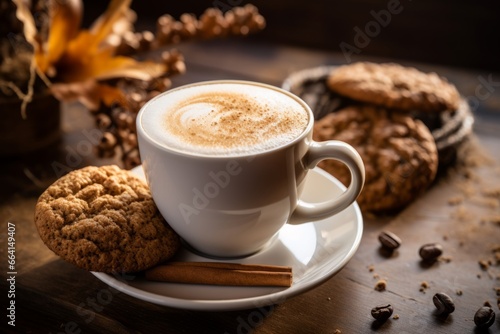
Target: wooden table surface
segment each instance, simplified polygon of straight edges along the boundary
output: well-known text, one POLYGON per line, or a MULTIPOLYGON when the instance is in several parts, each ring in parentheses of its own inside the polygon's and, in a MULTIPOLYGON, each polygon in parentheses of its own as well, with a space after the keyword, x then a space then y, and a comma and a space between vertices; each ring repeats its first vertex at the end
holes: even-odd
MULTIPOLYGON (((89 165, 102 165, 119 162, 112 159, 98 159, 91 154, 78 154, 76 159, 69 156, 85 138, 83 129, 93 128, 93 121, 86 110, 77 105, 65 106, 63 116, 63 140, 55 149, 19 158, 3 158, 0 164, 0 264, 1 271, 0 290, 4 298, 10 290, 7 248, 8 225, 15 225, 16 252, 15 277, 15 327, 8 326, 8 304, 3 300, 0 332, 41 333, 224 333, 314 333, 402 333, 475 333, 473 318, 477 309, 489 301, 498 316, 495 324, 489 329, 490 333, 500 333, 500 316, 495 288, 500 286, 500 259, 495 259, 493 250, 500 245, 500 152, 500 74, 398 61, 406 65, 417 65, 424 71, 434 71, 449 78, 472 103, 476 119, 470 152, 463 167, 450 169, 421 197, 399 214, 382 218, 364 217, 364 232, 360 247, 350 262, 338 274, 314 289, 269 308, 265 315, 258 309, 223 312, 206 312, 177 309, 153 304, 116 292, 109 301, 98 300, 99 293, 110 288, 90 273, 72 266, 54 255, 39 239, 33 221, 34 207, 39 194, 56 179, 52 163, 60 162, 74 169, 89 165), (435 316, 432 296, 438 292, 445 292, 454 299, 457 310, 445 319, 435 316), (429 266, 421 263, 418 254, 419 246, 430 242, 439 242, 444 248, 443 259, 429 266), (381 251, 377 237, 382 230, 390 230, 403 238, 402 246, 390 256, 381 251), (370 314, 371 307, 391 302, 397 315, 378 327, 370 314), (378 279, 386 279, 386 291, 376 291, 374 287, 378 279), (480 260, 491 262, 485 269, 480 266, 480 260), (426 282, 428 287, 421 291, 421 283, 426 282)), ((316 66, 346 63, 341 54, 231 40, 183 45, 179 47, 186 57, 187 73, 174 79, 174 85, 214 79, 247 79, 278 85, 293 71, 316 66)))

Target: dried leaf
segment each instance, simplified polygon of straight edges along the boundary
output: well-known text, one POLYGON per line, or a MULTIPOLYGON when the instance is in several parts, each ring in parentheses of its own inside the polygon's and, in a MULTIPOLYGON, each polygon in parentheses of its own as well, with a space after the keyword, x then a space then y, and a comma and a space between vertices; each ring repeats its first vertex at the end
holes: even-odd
POLYGON ((113 56, 112 49, 107 49, 95 54, 89 55, 81 54, 81 57, 75 58, 71 58, 67 55, 62 61, 62 68, 70 70, 61 71, 59 78, 61 82, 67 82, 84 81, 90 79, 100 80, 120 77, 137 79, 142 80, 150 80, 163 74, 167 70, 166 65, 160 63, 156 63, 148 61, 139 62, 130 57, 120 56, 113 56))
POLYGON ((102 71, 96 72, 94 75, 95 78, 101 80, 115 78, 128 78, 148 81, 158 77, 165 73, 166 69, 166 65, 148 61, 138 62, 129 57, 127 62, 124 58, 128 57, 115 57, 106 61, 107 67, 102 66, 102 71))
POLYGON ((67 102, 78 101, 90 110, 98 110, 100 106, 101 101, 108 106, 112 106, 115 102, 125 107, 127 103, 125 95, 119 88, 97 82, 96 80, 87 80, 87 81, 71 83, 57 84, 53 84, 50 88, 54 96, 59 100, 67 102))
POLYGON ((127 33, 135 31, 134 30, 134 22, 135 22, 137 18, 137 14, 131 9, 129 9, 123 13, 116 21, 113 25, 112 28, 112 34, 119 36, 123 36, 127 33))
POLYGON ((94 37, 93 43, 90 47, 95 51, 103 41, 109 36, 112 31, 114 24, 122 18, 126 14, 129 9, 132 0, 112 0, 107 9, 105 13, 98 18, 91 27, 90 32, 94 37))
POLYGON ((33 47, 36 47, 37 43, 36 41, 37 31, 34 19, 25 1, 21 0, 11 0, 17 5, 16 14, 17 18, 22 22, 24 26, 23 28, 23 32, 26 39, 33 47))
POLYGON ((87 81, 71 83, 53 84, 51 85, 50 89, 52 93, 58 100, 68 102, 75 101, 75 100, 80 102, 86 107, 91 110, 97 110, 100 105, 100 98, 101 96, 98 89, 98 85, 97 81, 93 80, 87 80, 87 81))
POLYGON ((101 98, 104 104, 108 106, 112 106, 115 102, 123 106, 127 106, 127 103, 126 98, 123 92, 119 89, 113 86, 108 85, 104 84, 99 84, 99 92, 101 96, 101 98))
POLYGON ((51 22, 47 44, 46 48, 42 54, 37 54, 38 58, 37 61, 39 68, 42 72, 46 72, 48 68, 54 64, 62 55, 66 49, 71 39, 72 39, 77 35, 82 16, 82 4, 80 0, 69 0, 61 1, 51 0, 51 22))

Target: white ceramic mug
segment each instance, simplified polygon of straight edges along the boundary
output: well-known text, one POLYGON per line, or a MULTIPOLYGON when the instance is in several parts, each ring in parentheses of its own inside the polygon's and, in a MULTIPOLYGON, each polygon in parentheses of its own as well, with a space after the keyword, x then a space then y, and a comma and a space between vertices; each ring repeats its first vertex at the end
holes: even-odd
POLYGON ((312 140, 314 117, 308 105, 293 94, 276 87, 255 82, 224 80, 195 83, 167 91, 157 96, 143 106, 137 117, 137 132, 142 165, 156 205, 171 227, 194 249, 207 255, 218 257, 237 257, 249 255, 263 248, 290 218, 292 214, 302 216, 310 221, 340 212, 354 202, 361 190, 364 182, 364 165, 358 153, 348 144, 338 141, 316 142, 312 140), (291 99, 302 108, 307 115, 307 123, 299 135, 280 146, 249 154, 218 155, 195 153, 172 147, 156 140, 144 125, 146 120, 156 114, 163 112, 182 90, 220 84, 234 85, 247 88, 258 87, 282 98, 291 99), (336 159, 346 164, 351 172, 352 180, 347 190, 337 198, 321 203, 307 203, 299 200, 308 170, 324 159, 336 159))

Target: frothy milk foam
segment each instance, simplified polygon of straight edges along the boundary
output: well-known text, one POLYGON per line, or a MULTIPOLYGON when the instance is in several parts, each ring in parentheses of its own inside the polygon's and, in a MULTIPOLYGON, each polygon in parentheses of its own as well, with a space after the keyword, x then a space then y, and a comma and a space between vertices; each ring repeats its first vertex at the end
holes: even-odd
POLYGON ((260 86, 249 84, 230 82, 232 83, 215 83, 191 86, 169 93, 165 97, 154 100, 142 114, 141 123, 145 131, 152 139, 165 146, 177 150, 191 153, 217 155, 232 155, 253 154, 281 146, 298 137, 306 129, 309 119, 309 114, 302 104, 291 97, 280 92, 260 86))

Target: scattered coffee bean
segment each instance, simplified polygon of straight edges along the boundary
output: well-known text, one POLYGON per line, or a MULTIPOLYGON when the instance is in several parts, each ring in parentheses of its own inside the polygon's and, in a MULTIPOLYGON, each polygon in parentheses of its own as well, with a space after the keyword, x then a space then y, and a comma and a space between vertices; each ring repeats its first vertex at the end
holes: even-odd
POLYGON ((392 251, 400 247, 401 243, 401 239, 396 235, 393 233, 388 231, 384 231, 379 234, 378 238, 382 246, 383 247, 387 249, 392 251))
POLYGON ((386 280, 382 279, 379 279, 375 285, 374 289, 378 291, 384 291, 386 289, 387 285, 387 284, 386 280))
POLYGON ((452 258, 448 256, 442 256, 438 259, 442 262, 445 263, 450 263, 452 260, 452 258))
POLYGON ((431 244, 426 244, 421 247, 419 251, 419 254, 422 259, 427 262, 431 262, 437 260, 438 257, 442 255, 443 251, 442 247, 440 244, 434 243, 429 243, 431 244))
POLYGON ((488 328, 494 324, 495 320, 495 313, 492 308, 486 306, 482 306, 476 313, 474 317, 474 322, 478 328, 488 328))
POLYGON ((391 304, 383 304, 385 305, 381 305, 374 307, 371 311, 371 315, 377 320, 381 322, 383 322, 387 320, 393 313, 393 308, 391 304))
POLYGON ((483 303, 483 306, 488 307, 492 308, 490 307, 492 307, 491 303, 487 300, 483 303))
POLYGON ((481 269, 487 271, 489 267, 489 263, 485 260, 479 260, 478 262, 481 269))
POLYGON ((429 284, 427 283, 429 282, 423 281, 420 284, 420 286, 419 291, 423 293, 425 293, 426 289, 430 288, 429 284))
POLYGON ((437 309, 437 313, 439 314, 446 315, 452 313, 455 309, 455 305, 451 297, 444 293, 436 293, 433 297, 433 302, 437 309))

